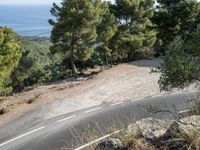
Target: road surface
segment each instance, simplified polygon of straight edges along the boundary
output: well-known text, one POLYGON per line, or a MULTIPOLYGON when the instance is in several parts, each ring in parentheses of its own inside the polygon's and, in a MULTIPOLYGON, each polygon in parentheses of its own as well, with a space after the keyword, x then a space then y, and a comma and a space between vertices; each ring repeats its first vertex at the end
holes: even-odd
POLYGON ((0 141, 0 150, 54 150, 74 149, 78 150, 84 148, 84 145, 99 138, 103 137, 108 134, 123 128, 129 123, 136 121, 140 119, 148 117, 163 118, 170 118, 175 115, 170 113, 165 112, 159 113, 153 113, 153 111, 158 110, 171 110, 177 112, 185 110, 189 108, 188 99, 195 94, 193 93, 174 93, 174 94, 149 97, 122 102, 112 103, 107 103, 97 106, 54 118, 40 122, 28 129, 19 134, 0 141))

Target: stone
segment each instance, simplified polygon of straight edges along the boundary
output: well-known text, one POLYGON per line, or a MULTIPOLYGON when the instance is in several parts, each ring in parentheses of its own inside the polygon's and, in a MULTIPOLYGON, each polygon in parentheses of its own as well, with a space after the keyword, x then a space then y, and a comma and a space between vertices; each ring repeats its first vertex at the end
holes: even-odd
POLYGON ((123 148, 123 144, 122 143, 119 139, 109 138, 100 143, 96 146, 95 150, 125 150, 123 148))
POLYGON ((147 140, 154 140, 158 138, 159 138, 165 134, 173 122, 173 120, 168 120, 166 119, 164 120, 149 118, 145 119, 143 119, 135 123, 128 126, 127 131, 128 132, 137 133, 139 132, 142 137, 143 138, 147 140))
POLYGON ((0 109, 0 115, 2 115, 8 112, 8 109, 5 107, 4 107, 0 109))
POLYGON ((177 135, 173 133, 186 133, 187 135, 187 132, 194 131, 198 132, 200 136, 200 116, 193 115, 195 116, 192 116, 180 119, 179 121, 174 121, 168 130, 168 134, 174 135, 173 134, 175 135, 173 136, 177 136, 177 135))

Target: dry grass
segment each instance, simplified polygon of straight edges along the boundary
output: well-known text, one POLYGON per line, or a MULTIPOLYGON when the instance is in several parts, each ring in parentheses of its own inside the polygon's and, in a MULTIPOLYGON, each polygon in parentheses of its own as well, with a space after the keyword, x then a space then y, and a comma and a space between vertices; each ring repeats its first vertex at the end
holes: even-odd
POLYGON ((154 146, 145 140, 141 138, 138 137, 138 133, 127 133, 123 135, 122 135, 120 139, 123 141, 123 145, 129 150, 155 150, 154 146))
MULTIPOLYGON (((187 147, 188 150, 200 150, 200 127, 193 126, 189 125, 188 127, 181 131, 177 133, 177 135, 180 139, 186 143, 187 147)), ((200 114, 200 93, 198 93, 196 97, 189 100, 191 103, 192 101, 192 106, 191 111, 192 109, 192 115, 199 116, 200 114)), ((185 124, 187 125, 187 121, 185 124)))
POLYGON ((192 108, 191 108, 192 110, 192 114, 195 115, 200 115, 200 93, 198 93, 197 96, 189 100, 189 102, 193 103, 192 104, 192 108))
POLYGON ((190 150, 194 150, 192 149, 199 150, 200 150, 200 132, 199 130, 195 128, 190 128, 192 129, 187 129, 178 134, 178 137, 184 141, 185 142, 186 142, 188 148, 186 149, 190 150))
POLYGON ((113 138, 120 139, 121 142, 122 140, 123 146, 126 148, 124 149, 131 150, 155 150, 154 146, 150 143, 144 139, 139 135, 141 135, 141 131, 139 127, 136 125, 133 129, 132 127, 130 132, 130 128, 129 130, 127 126, 123 131, 118 134, 113 136, 113 138))

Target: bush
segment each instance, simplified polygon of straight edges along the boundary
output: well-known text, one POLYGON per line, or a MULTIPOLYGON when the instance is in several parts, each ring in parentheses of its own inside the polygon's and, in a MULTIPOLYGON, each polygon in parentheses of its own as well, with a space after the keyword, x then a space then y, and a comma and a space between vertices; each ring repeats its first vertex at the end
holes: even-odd
MULTIPOLYGON (((181 88, 181 89, 188 86, 193 83, 197 83, 200 79, 200 68, 199 70, 200 65, 199 60, 200 62, 200 55, 198 55, 198 51, 193 48, 196 47, 200 46, 198 42, 194 42, 195 37, 194 36, 191 40, 187 41, 184 40, 179 37, 178 36, 175 40, 170 43, 167 47, 167 51, 165 56, 163 56, 163 62, 159 68, 158 66, 158 72, 162 73, 161 74, 159 82, 160 88, 165 91, 171 90, 174 88, 181 88)), ((199 26, 196 32, 200 37, 200 28, 199 26)))

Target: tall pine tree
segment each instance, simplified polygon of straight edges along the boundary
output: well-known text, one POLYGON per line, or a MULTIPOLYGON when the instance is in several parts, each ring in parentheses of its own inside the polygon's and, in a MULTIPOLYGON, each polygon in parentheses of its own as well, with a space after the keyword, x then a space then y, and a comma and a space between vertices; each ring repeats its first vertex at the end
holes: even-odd
POLYGON ((117 49, 119 54, 126 55, 128 56, 129 60, 134 58, 137 52, 139 52, 142 48, 146 47, 150 47, 155 43, 156 39, 156 31, 152 28, 154 28, 154 26, 151 21, 152 16, 153 18, 154 12, 154 1, 152 0, 115 0, 115 4, 111 7, 112 12, 114 13, 117 19, 118 27, 118 32, 114 38, 115 38, 115 49, 117 49))
POLYGON ((52 15, 56 18, 56 22, 52 19, 48 21, 53 27, 51 38, 53 45, 51 48, 54 52, 61 52, 70 59, 71 67, 74 75, 77 76, 77 69, 75 63, 76 60, 81 60, 85 61, 89 59, 94 50, 97 37, 98 37, 97 31, 97 27, 102 21, 102 14, 104 14, 103 4, 101 0, 67 0, 62 2, 60 7, 54 3, 53 7, 51 10, 52 15))

